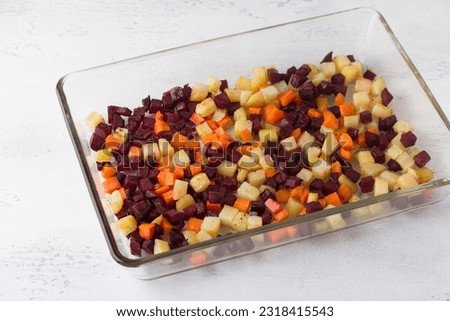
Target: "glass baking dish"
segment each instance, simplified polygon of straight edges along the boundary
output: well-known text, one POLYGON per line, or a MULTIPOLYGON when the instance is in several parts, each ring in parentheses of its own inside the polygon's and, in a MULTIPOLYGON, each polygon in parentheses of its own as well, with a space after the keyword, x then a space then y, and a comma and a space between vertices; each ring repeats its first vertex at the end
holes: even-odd
POLYGON ((131 269, 138 278, 152 279, 191 269, 200 265, 209 264, 271 248, 312 236, 350 227, 394 214, 411 210, 442 200, 449 194, 450 172, 447 162, 450 158, 449 139, 449 122, 419 73, 401 46, 382 15, 373 9, 357 8, 349 10, 291 22, 175 48, 72 73, 61 78, 57 85, 57 92, 67 125, 93 202, 112 256, 118 263, 131 269), (92 110, 105 115, 107 105, 118 105, 136 107, 140 104, 140 99, 148 95, 159 98, 163 92, 174 86, 204 81, 212 74, 232 80, 259 65, 275 65, 280 70, 285 70, 291 66, 306 62, 318 63, 324 55, 332 50, 337 54, 352 54, 360 61, 385 79, 390 91, 394 95, 393 108, 397 116, 407 121, 413 126, 418 139, 418 145, 428 151, 432 158, 429 166, 436 174, 432 181, 416 187, 362 200, 358 202, 301 216, 259 228, 227 235, 204 242, 183 247, 153 256, 139 258, 131 255, 127 240, 114 229, 115 216, 103 202, 104 195, 97 170, 89 146, 90 133, 84 125, 84 119, 92 110), (200 264, 196 264, 199 255, 203 258, 200 264))

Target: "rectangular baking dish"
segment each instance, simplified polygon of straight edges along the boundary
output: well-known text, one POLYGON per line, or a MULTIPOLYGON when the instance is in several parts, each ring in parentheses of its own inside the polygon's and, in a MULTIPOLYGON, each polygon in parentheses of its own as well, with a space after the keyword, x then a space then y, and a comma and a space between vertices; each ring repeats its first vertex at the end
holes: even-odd
POLYGON ((448 120, 417 70, 401 46, 382 15, 373 9, 358 8, 291 22, 175 48, 68 74, 57 82, 57 92, 68 129, 104 234, 112 256, 118 263, 131 269, 138 278, 153 279, 198 267, 193 259, 199 255, 206 257, 206 265, 268 249, 305 238, 364 223, 398 213, 412 210, 441 200, 449 194, 450 172, 447 162, 450 158, 449 138, 450 128, 448 120), (280 71, 304 62, 318 63, 329 50, 339 54, 352 54, 360 61, 385 79, 390 91, 394 95, 393 108, 397 116, 407 121, 413 126, 418 139, 418 145, 429 152, 432 158, 429 166, 435 173, 435 178, 428 183, 409 189, 364 199, 358 202, 301 216, 255 229, 228 235, 198 244, 191 245, 153 256, 139 258, 131 255, 127 240, 114 229, 115 216, 103 202, 104 193, 100 184, 100 177, 95 165, 89 146, 90 133, 84 125, 84 119, 92 110, 105 115, 107 105, 138 107, 141 99, 147 95, 158 98, 165 91, 174 86, 204 81, 212 74, 231 80, 250 71, 256 65, 275 65, 280 71), (336 225, 335 215, 344 218, 336 225))

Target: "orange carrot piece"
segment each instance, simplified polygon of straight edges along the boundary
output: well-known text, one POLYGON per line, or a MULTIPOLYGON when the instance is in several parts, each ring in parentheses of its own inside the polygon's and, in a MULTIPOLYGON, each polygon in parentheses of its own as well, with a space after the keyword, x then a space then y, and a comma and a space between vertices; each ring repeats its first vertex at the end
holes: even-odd
POLYGON ((355 114, 355 108, 353 104, 351 103, 347 103, 339 105, 340 113, 342 117, 346 116, 350 116, 355 114))
POLYGON ((146 240, 150 240, 153 238, 155 230, 155 224, 153 223, 143 223, 138 226, 139 231, 139 235, 144 239, 146 240))
POLYGON ((301 194, 299 199, 302 204, 305 205, 308 197, 309 193, 308 189, 304 188, 302 192, 302 194, 301 194))
POLYGON ((268 198, 265 202, 265 206, 274 214, 280 211, 282 208, 280 204, 272 199, 273 198, 268 198))
POLYGON ((298 94, 296 94, 294 100, 293 100, 296 105, 296 106, 300 106, 304 103, 303 102, 301 98, 298 94))
POLYGON ((288 216, 288 212, 284 209, 281 210, 274 215, 273 220, 275 222, 279 222, 287 218, 288 216))
POLYGON ((377 135, 380 135, 380 133, 378 129, 374 127, 371 127, 367 128, 367 131, 377 135))
POLYGON ((233 207, 238 209, 240 211, 244 213, 248 213, 248 212, 250 208, 251 203, 249 200, 241 198, 237 198, 233 206, 233 207))
POLYGON ((224 128, 219 126, 218 128, 214 130, 214 132, 219 138, 223 136, 227 135, 225 130, 224 129, 224 128))
POLYGON ((283 229, 280 229, 269 231, 266 235, 270 242, 274 244, 279 242, 285 238, 287 234, 286 235, 286 231, 283 227, 283 229))
POLYGON ((337 192, 342 203, 346 203, 352 196, 353 195, 351 190, 348 186, 348 185, 344 183, 340 185, 337 192))
POLYGON ((356 141, 358 145, 362 148, 366 147, 365 134, 363 133, 358 133, 357 140, 358 141, 356 141))
POLYGON ((195 232, 196 233, 200 231, 201 230, 201 226, 204 220, 193 217, 191 217, 186 223, 186 229, 189 231, 195 232))
POLYGON ((290 190, 288 189, 281 189, 276 192, 276 196, 277 200, 279 203, 283 203, 287 202, 290 197, 290 190))
POLYGON ((139 158, 141 155, 141 148, 136 146, 131 146, 129 150, 128 157, 131 158, 139 158))
POLYGON ((328 128, 331 129, 337 129, 339 126, 339 121, 335 116, 334 114, 327 110, 324 110, 323 112, 324 120, 323 125, 328 128))
POLYGON ((255 114, 257 115, 262 114, 262 108, 258 107, 249 107, 249 114, 255 114))
POLYGON ((200 173, 201 173, 202 169, 201 170, 201 165, 199 163, 195 163, 195 164, 190 165, 189 170, 190 168, 191 175, 194 176, 200 173))
POLYGON ((207 123, 209 126, 213 131, 219 127, 219 126, 215 121, 211 120, 207 120, 207 123))
POLYGON ((217 123, 219 126, 225 129, 229 128, 232 124, 232 122, 233 122, 231 117, 227 116, 225 117, 221 120, 218 122, 217 123))
POLYGON ((190 119, 194 124, 198 125, 204 122, 205 120, 204 118, 194 112, 191 116, 190 119))
POLYGON ((269 178, 273 176, 277 173, 277 169, 273 167, 269 167, 269 168, 265 170, 266 179, 267 178, 269 178))
POLYGON ((213 213, 220 213, 221 209, 221 204, 219 203, 212 203, 208 201, 207 202, 206 207, 208 211, 209 211, 213 213))
POLYGON ((128 198, 125 190, 122 186, 120 189, 119 187, 119 191, 122 199, 124 200, 128 198))
POLYGON ((102 175, 105 179, 108 178, 115 176, 117 172, 116 168, 108 164, 106 164, 101 171, 102 175))
POLYGON ((274 125, 278 124, 278 123, 284 116, 284 112, 278 108, 275 104, 271 103, 269 104, 268 104, 264 107, 262 112, 264 120, 268 123, 274 125))
POLYGON ((334 192, 324 197, 324 201, 325 200, 327 204, 332 204, 330 205, 338 206, 342 204, 342 203, 339 196, 337 192, 334 192))
POLYGON ((316 100, 316 104, 318 109, 323 111, 324 110, 327 108, 328 102, 328 98, 326 97, 318 97, 316 100))
POLYGON ((172 191, 171 189, 166 192, 162 194, 162 197, 166 204, 169 205, 173 203, 174 202, 173 195, 173 189, 172 191))
POLYGON ((310 108, 307 113, 308 117, 313 118, 321 118, 321 116, 320 112, 313 108, 310 108))
POLYGON ((155 115, 155 120, 163 120, 163 114, 158 110, 155 115))
POLYGON ((170 187, 168 186, 162 186, 160 187, 155 190, 155 194, 160 196, 164 194, 166 192, 170 190, 170 187))
POLYGON ((117 138, 111 134, 105 138, 105 147, 110 150, 114 150, 118 149, 121 144, 122 144, 121 140, 117 138))
POLYGON ((278 97, 279 101, 280 101, 280 105, 284 107, 290 104, 295 98, 295 94, 293 90, 289 89, 278 97))
POLYGON ((171 223, 164 217, 163 217, 161 222, 161 226, 163 229, 163 235, 165 236, 169 235, 173 227, 171 223))
POLYGON ((170 128, 169 124, 162 120, 156 120, 154 124, 153 131, 155 135, 157 135, 161 132, 168 131, 170 131, 170 128))
POLYGON ((350 160, 353 158, 353 154, 352 154, 351 150, 348 150, 341 148, 339 151, 340 154, 344 159, 349 161, 350 160))
POLYGON ((107 178, 103 183, 102 181, 102 185, 105 192, 106 193, 110 194, 121 187, 121 185, 119 181, 116 176, 114 176, 107 178))
POLYGON ((204 264, 207 262, 207 258, 205 254, 202 252, 198 252, 200 253, 191 254, 189 260, 191 264, 191 265, 196 266, 204 264))
POLYGON ((304 189, 306 188, 302 186, 297 186, 292 189, 291 189, 290 193, 290 197, 296 198, 299 199, 302 194, 304 189))
POLYGON ((183 179, 184 177, 184 172, 183 168, 179 166, 175 166, 174 168, 173 175, 174 173, 174 178, 177 179, 183 179))
POLYGON ((240 133, 242 141, 247 142, 251 141, 253 137, 252 138, 252 133, 246 128, 244 128, 240 133))
POLYGON ((321 205, 323 209, 324 208, 327 206, 327 202, 323 199, 319 199, 318 201, 321 205))
POLYGON ((291 134, 291 136, 292 136, 296 139, 294 140, 298 140, 300 138, 301 134, 301 129, 299 128, 297 128, 293 130, 291 134))
POLYGON ((336 161, 332 163, 331 168, 331 172, 334 173, 338 173, 339 177, 342 173, 342 168, 341 164, 337 161, 336 161))
POLYGON ((340 106, 340 105, 344 104, 345 101, 345 97, 342 93, 338 93, 335 98, 334 103, 334 105, 340 106))
POLYGON ((217 134, 216 133, 212 133, 204 136, 202 138, 203 143, 206 145, 210 143, 213 145, 219 141, 219 138, 217 134))
POLYGON ((345 133, 342 133, 339 139, 339 143, 341 144, 343 149, 348 150, 353 150, 355 147, 354 143, 352 139, 349 134, 345 133))

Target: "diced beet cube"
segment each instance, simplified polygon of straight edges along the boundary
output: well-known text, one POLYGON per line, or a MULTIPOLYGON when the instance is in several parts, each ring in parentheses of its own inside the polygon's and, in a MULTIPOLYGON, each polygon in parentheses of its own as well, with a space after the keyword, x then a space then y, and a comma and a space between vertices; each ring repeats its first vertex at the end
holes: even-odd
MULTIPOLYGON (((291 67, 287 69, 286 74, 286 75, 289 79, 293 74, 297 72, 297 68, 295 66, 291 66, 291 67)), ((306 76, 308 73, 310 72, 306 73, 306 76)))
POLYGON ((228 95, 227 96, 226 92, 222 92, 214 97, 213 99, 217 107, 221 109, 225 109, 229 107, 230 101, 228 95))
POLYGON ((319 118, 313 118, 311 119, 310 128, 312 130, 316 130, 318 131, 321 127, 324 121, 323 119, 319 118))
POLYGON ((387 106, 392 100, 393 98, 392 94, 389 92, 387 88, 384 88, 381 93, 381 96, 383 105, 387 106))
POLYGON ((214 179, 216 177, 217 173, 217 169, 216 167, 206 166, 203 168, 203 172, 207 175, 209 179, 214 179))
POLYGON ((314 136, 315 140, 321 144, 323 144, 325 140, 326 137, 325 134, 322 133, 318 131, 315 132, 311 134, 314 136))
POLYGON ((162 101, 158 99, 152 99, 149 106, 148 110, 150 114, 154 114, 158 111, 162 109, 162 101))
POLYGON ((252 132, 256 134, 260 133, 259 132, 262 128, 262 124, 261 119, 262 115, 250 115, 253 116, 260 116, 258 117, 254 117, 252 120, 252 132))
POLYGON ((315 190, 320 190, 322 189, 324 184, 323 180, 319 179, 320 178, 316 178, 310 182, 309 188, 315 190))
POLYGON ((132 115, 132 111, 129 108, 125 107, 113 106, 109 106, 107 107, 108 119, 108 123, 111 123, 114 115, 128 116, 132 115))
POLYGON ((183 209, 183 219, 186 220, 187 220, 192 217, 196 214, 196 205, 194 204, 191 205, 183 209))
MULTIPOLYGON (((142 200, 137 202, 132 206, 131 206, 129 210, 132 215, 135 216, 138 221, 142 221, 145 217, 150 208, 150 207, 146 202, 145 200, 142 200)), ((141 194, 137 194, 135 195, 139 195, 141 194)))
POLYGON ((144 193, 148 190, 149 190, 153 189, 154 185, 148 177, 144 177, 139 180, 139 189, 144 193))
POLYGON ((420 168, 424 167, 431 159, 430 155, 425 151, 420 151, 415 157, 414 155, 414 160, 417 166, 420 168))
POLYGON ((338 191, 339 185, 336 181, 329 180, 325 183, 324 184, 322 188, 322 191, 327 195, 338 191))
POLYGON ((226 79, 222 80, 221 79, 220 91, 222 91, 222 93, 225 89, 229 88, 228 85, 228 83, 226 79))
POLYGON ((372 115, 370 111, 369 110, 365 110, 365 111, 359 113, 361 123, 366 124, 371 122, 372 120, 372 115))
POLYGON ((236 150, 234 149, 229 151, 227 149, 226 158, 227 160, 233 162, 233 163, 237 163, 243 155, 236 150))
POLYGON ((415 134, 410 131, 407 132, 402 134, 400 140, 400 141, 403 145, 403 146, 407 148, 407 147, 414 146, 417 140, 417 138, 415 134))
POLYGON ((317 201, 313 201, 306 204, 306 211, 307 213, 311 213, 319 211, 323 209, 321 203, 317 201))
POLYGON ((169 240, 170 248, 172 249, 180 247, 183 245, 184 241, 186 241, 182 233, 178 232, 171 231, 169 235, 169 240))
POLYGON ((273 216, 273 214, 267 209, 266 209, 261 216, 262 220, 262 224, 265 225, 270 224, 272 220, 273 216))
POLYGON ((367 146, 371 148, 372 147, 377 146, 379 142, 379 136, 371 132, 367 131, 365 133, 365 139, 367 146))
POLYGON ((344 75, 340 73, 335 73, 331 78, 331 82, 336 85, 345 85, 345 77, 344 75))
POLYGON ((352 140, 356 140, 357 136, 358 136, 359 130, 355 128, 348 128, 347 131, 348 135, 350 136, 352 140))
POLYGON ((175 209, 170 209, 172 210, 169 210, 165 213, 163 213, 163 217, 164 217, 172 224, 176 224, 183 220, 183 213, 179 212, 175 209))
POLYGON ((342 172, 353 182, 355 183, 360 179, 361 175, 360 173, 355 170, 351 167, 344 167, 343 169, 342 167, 342 172))
POLYGON ((235 191, 238 187, 238 182, 236 177, 225 177, 222 182, 222 186, 229 191, 235 191))
POLYGON ((311 71, 311 69, 308 64, 304 64, 300 66, 296 72, 296 73, 300 75, 307 76, 311 71))
POLYGON ((235 111, 241 107, 239 102, 232 102, 234 103, 230 103, 227 108, 227 113, 229 116, 233 116, 235 111))
POLYGON ((148 128, 143 128, 141 127, 137 129, 133 136, 135 137, 133 138, 145 140, 149 138, 152 134, 153 133, 152 129, 148 128))
POLYGON ((157 178, 158 175, 160 171, 158 169, 154 168, 149 170, 148 176, 154 184, 155 183, 158 181, 157 178))
MULTIPOLYGON (((134 202, 138 203, 142 201, 145 201, 145 195, 139 190, 135 190, 133 193, 132 197, 131 197, 134 202)), ((145 216, 141 217, 142 218, 136 217, 139 218, 141 220, 142 220, 146 217, 145 216)))
POLYGON ((259 213, 263 213, 265 210, 265 206, 264 202, 260 201, 252 201, 251 203, 250 210, 259 213))
POLYGON ((293 188, 299 186, 301 184, 302 180, 299 178, 295 176, 292 176, 287 178, 284 183, 285 187, 289 188, 293 188))
POLYGON ((340 112, 340 108, 337 106, 332 106, 328 108, 328 111, 332 113, 336 118, 340 118, 341 116, 340 112))
POLYGON ((290 78, 289 82, 292 87, 297 88, 303 84, 308 80, 307 76, 300 75, 296 73, 294 73, 290 78))
POLYGON ((333 51, 330 51, 329 53, 325 55, 325 56, 320 63, 327 62, 331 62, 332 60, 333 51))
POLYGON ((338 85, 336 84, 334 88, 334 95, 338 95, 340 93, 345 96, 347 91, 347 86, 345 85, 338 85))
POLYGON ((339 173, 335 172, 333 172, 329 174, 329 181, 331 181, 335 183, 338 183, 339 175, 339 173))
POLYGON ((94 133, 104 139, 109 135, 111 134, 112 130, 112 126, 108 124, 101 122, 103 123, 99 123, 96 127, 94 133))
POLYGON ((385 131, 393 130, 392 129, 395 124, 396 124, 397 120, 396 116, 395 115, 391 115, 383 120, 385 127, 385 131))
POLYGON ((363 76, 365 79, 374 80, 376 78, 376 74, 371 71, 368 69, 363 75, 363 76))
POLYGON ((382 164, 386 163, 385 162, 385 153, 377 146, 373 146, 371 150, 371 153, 375 161, 375 163, 382 164))
POLYGON ((312 82, 308 80, 301 85, 299 89, 299 93, 302 100, 311 101, 316 99, 318 95, 316 88, 312 82))
POLYGON ((328 81, 322 81, 318 86, 319 93, 323 95, 330 95, 334 93, 334 84, 328 81))
POLYGON ((141 244, 133 240, 130 241, 130 246, 131 254, 137 256, 141 257, 141 244))
POLYGON ((125 189, 129 189, 133 190, 137 187, 139 180, 140 179, 136 176, 130 175, 126 175, 125 179, 124 180, 123 186, 125 189))
POLYGON ((230 206, 233 206, 237 198, 233 193, 229 192, 228 192, 224 195, 223 199, 223 203, 230 206))
POLYGON ((379 137, 379 142, 378 146, 382 151, 386 150, 387 147, 390 141, 389 140, 387 134, 383 133, 381 133, 379 137))
POLYGON ((355 62, 355 59, 353 55, 351 54, 352 55, 347 55, 347 57, 350 61, 351 62, 355 62))
POLYGON ((373 177, 371 176, 365 176, 367 177, 362 177, 359 183, 361 190, 362 193, 368 193, 372 191, 374 187, 374 183, 375 181, 373 177))
POLYGON ((105 141, 105 140, 94 132, 91 136, 90 141, 90 148, 95 151, 101 150, 103 148, 105 141))
POLYGON ((274 200, 276 199, 275 195, 268 189, 266 188, 260 195, 260 199, 265 202, 267 199, 272 198, 274 200))
POLYGON ((138 108, 134 108, 133 113, 133 115, 135 115, 143 117, 146 111, 146 108, 144 107, 136 107, 138 108))
POLYGON ((154 253, 154 240, 145 240, 142 244, 141 246, 143 250, 147 252, 149 254, 153 255, 154 253))
POLYGON ((141 178, 147 177, 149 173, 150 168, 147 166, 143 166, 145 167, 139 167, 137 170, 137 176, 141 178))
POLYGON ((395 131, 391 130, 387 131, 385 132, 387 133, 385 133, 389 143, 390 141, 391 143, 392 139, 394 139, 397 135, 397 133, 395 131))
POLYGON ((128 212, 122 209, 123 210, 121 210, 117 213, 114 215, 118 218, 116 219, 120 219, 128 215, 129 215, 128 212))
POLYGON ((150 95, 148 95, 148 96, 142 99, 142 104, 144 108, 145 106, 145 110, 147 110, 148 109, 150 105, 151 99, 150 95))
POLYGON ((223 197, 226 193, 226 189, 222 186, 216 185, 210 185, 207 191, 208 192, 207 197, 208 197, 208 201, 212 203, 221 203, 223 199, 223 197))
POLYGON ((182 89, 183 95, 185 99, 188 99, 190 97, 192 90, 192 88, 187 84, 185 84, 182 89))
POLYGON ((282 75, 278 72, 279 71, 273 68, 271 68, 267 70, 269 80, 271 84, 274 84, 280 82, 282 79, 283 81, 282 75))
POLYGON ((196 203, 196 208, 197 214, 204 214, 206 210, 205 204, 204 203, 199 201, 199 202, 196 203))
POLYGON ((118 114, 114 114, 113 116, 113 120, 111 124, 112 124, 113 129, 115 129, 119 127, 124 127, 125 125, 124 119, 118 114))
POLYGON ((390 159, 387 163, 387 165, 390 171, 395 171, 393 172, 401 171, 402 169, 402 168, 398 162, 393 159, 390 159))

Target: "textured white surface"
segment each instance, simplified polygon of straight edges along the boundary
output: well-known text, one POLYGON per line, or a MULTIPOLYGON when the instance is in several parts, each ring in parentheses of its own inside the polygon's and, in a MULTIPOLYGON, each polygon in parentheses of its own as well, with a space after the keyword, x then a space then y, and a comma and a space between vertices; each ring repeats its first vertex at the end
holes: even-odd
MULTIPOLYGON (((394 216, 380 221, 322 236, 261 253, 150 282, 138 280, 112 260, 105 243, 67 132, 54 89, 57 80, 68 72, 135 56, 204 39, 359 6, 359 1, 168 1, 78 1, 60 0, 56 1, 4 0, 0 3, 0 96, 2 116, 0 128, 0 299, 39 300, 75 300, 242 299, 268 300, 363 299, 401 299, 450 300, 450 199, 418 212, 394 216)), ((446 113, 450 115, 450 41, 449 2, 444 0, 427 3, 420 1, 378 1, 366 1, 365 5, 378 9, 385 17, 446 113)))

